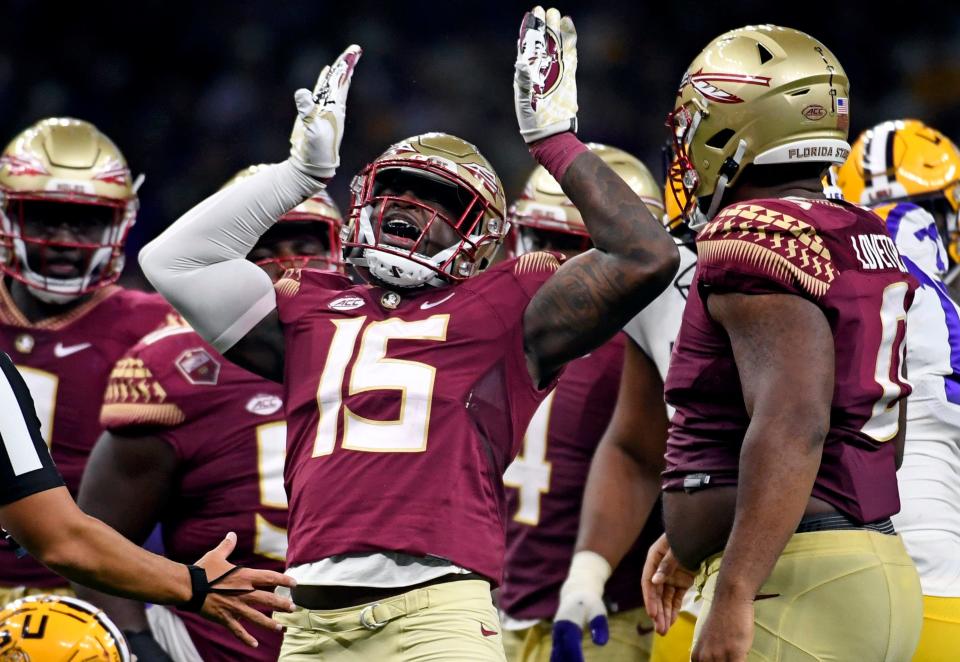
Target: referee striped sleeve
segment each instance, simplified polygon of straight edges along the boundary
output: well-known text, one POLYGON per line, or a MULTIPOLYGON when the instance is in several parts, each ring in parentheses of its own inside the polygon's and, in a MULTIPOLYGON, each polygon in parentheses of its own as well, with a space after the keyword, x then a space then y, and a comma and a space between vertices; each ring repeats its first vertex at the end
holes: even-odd
POLYGON ((0 380, 0 437, 15 477, 42 468, 43 464, 34 442, 29 426, 35 417, 32 401, 24 383, 7 355, 3 354, 0 358, 4 378, 0 380))

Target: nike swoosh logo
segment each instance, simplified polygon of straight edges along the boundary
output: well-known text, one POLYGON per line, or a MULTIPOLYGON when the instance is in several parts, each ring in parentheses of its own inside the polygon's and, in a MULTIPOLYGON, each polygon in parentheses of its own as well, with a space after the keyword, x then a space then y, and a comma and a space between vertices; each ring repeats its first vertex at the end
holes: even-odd
POLYGON ((495 636, 499 633, 494 630, 488 630, 481 622, 480 627, 481 634, 485 637, 495 636))
POLYGON ((63 358, 79 352, 92 346, 92 343, 87 342, 69 346, 65 346, 61 343, 58 342, 54 349, 54 355, 58 358, 63 358))
POLYGON ((432 308, 441 304, 453 297, 457 292, 453 292, 447 296, 435 302, 423 302, 420 307, 420 309, 424 310, 432 308))
POLYGON ((756 601, 774 598, 778 597, 782 594, 777 593, 775 594, 757 594, 753 600, 756 601))

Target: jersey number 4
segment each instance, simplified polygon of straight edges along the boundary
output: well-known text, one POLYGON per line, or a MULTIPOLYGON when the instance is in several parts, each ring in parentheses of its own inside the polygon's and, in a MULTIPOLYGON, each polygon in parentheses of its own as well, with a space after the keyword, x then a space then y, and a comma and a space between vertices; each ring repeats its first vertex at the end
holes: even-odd
POLYGON ((386 358, 389 340, 417 340, 439 342, 446 340, 449 315, 444 314, 410 322, 395 318, 373 322, 365 327, 366 316, 332 321, 336 328, 318 387, 316 398, 319 414, 313 457, 328 455, 334 450, 342 416, 342 447, 350 450, 373 452, 423 452, 426 448, 436 368, 420 362, 386 358), (343 384, 359 337, 360 346, 349 377, 348 395, 352 396, 363 392, 393 390, 400 392, 401 400, 398 419, 393 420, 377 420, 365 418, 351 410, 343 401, 343 384))

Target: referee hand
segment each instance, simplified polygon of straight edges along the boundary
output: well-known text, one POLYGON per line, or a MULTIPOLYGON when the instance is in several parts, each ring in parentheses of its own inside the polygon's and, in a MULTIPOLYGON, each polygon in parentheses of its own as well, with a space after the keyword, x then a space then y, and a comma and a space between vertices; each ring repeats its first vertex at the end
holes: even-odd
MULTIPOLYGON (((221 581, 217 581, 211 586, 218 591, 227 590, 231 593, 211 592, 207 596, 200 613, 210 620, 223 624, 239 639, 249 646, 257 648, 258 642, 243 626, 240 621, 245 620, 268 629, 281 630, 282 626, 255 608, 289 612, 294 610, 293 602, 288 598, 277 595, 271 591, 277 586, 294 587, 294 579, 281 573, 265 570, 240 568, 221 581)), ((227 561, 227 557, 232 553, 236 545, 236 533, 230 532, 218 546, 203 556, 196 564, 205 570, 208 582, 212 582, 237 567, 227 561)))

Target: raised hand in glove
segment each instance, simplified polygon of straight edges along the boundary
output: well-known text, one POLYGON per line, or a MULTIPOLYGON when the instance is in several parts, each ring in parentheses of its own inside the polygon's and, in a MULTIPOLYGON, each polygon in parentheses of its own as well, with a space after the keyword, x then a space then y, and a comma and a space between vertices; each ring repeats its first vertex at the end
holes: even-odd
POLYGON ((562 17, 555 7, 546 11, 538 6, 524 16, 520 31, 514 77, 514 91, 515 107, 521 135, 528 144, 556 134, 577 129, 577 93, 575 76, 577 67, 576 32, 572 19, 568 16, 562 17))
POLYGON ((333 63, 322 70, 313 91, 302 88, 294 92, 298 115, 291 137, 291 161, 300 171, 319 179, 332 178, 340 162, 339 151, 344 129, 346 101, 354 69, 362 54, 362 49, 356 45, 350 45, 333 63))

